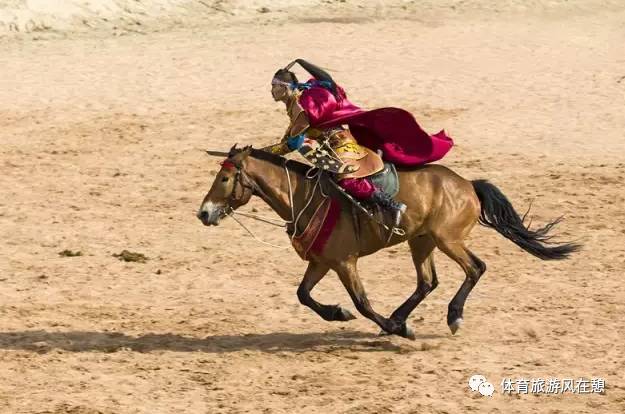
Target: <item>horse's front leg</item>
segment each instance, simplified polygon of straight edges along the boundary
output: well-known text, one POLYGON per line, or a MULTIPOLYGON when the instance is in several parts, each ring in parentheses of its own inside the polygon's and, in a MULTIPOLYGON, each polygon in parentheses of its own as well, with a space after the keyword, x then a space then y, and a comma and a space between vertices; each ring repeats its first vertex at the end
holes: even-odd
POLYGON ((342 262, 333 267, 338 274, 340 279, 353 301, 358 311, 364 316, 370 319, 379 325, 385 332, 401 336, 407 338, 414 339, 414 333, 407 327, 405 323, 399 322, 392 319, 388 319, 374 311, 366 295, 364 287, 357 273, 357 258, 351 258, 342 262))
POLYGON ((297 295, 300 303, 310 308, 318 314, 325 320, 330 321, 348 321, 356 318, 349 311, 337 305, 324 305, 316 301, 311 297, 310 292, 319 281, 326 275, 330 268, 326 265, 312 261, 310 261, 303 279, 297 290, 297 295))

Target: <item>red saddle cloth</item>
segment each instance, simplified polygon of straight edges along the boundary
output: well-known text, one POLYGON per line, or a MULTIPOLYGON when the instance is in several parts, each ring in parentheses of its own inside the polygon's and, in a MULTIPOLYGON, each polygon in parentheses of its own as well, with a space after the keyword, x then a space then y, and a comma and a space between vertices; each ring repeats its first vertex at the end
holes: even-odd
POLYGON ((299 256, 304 260, 308 260, 310 253, 321 254, 325 246, 335 227, 341 212, 341 206, 337 199, 328 197, 318 206, 312 217, 303 232, 292 239, 292 244, 299 256))

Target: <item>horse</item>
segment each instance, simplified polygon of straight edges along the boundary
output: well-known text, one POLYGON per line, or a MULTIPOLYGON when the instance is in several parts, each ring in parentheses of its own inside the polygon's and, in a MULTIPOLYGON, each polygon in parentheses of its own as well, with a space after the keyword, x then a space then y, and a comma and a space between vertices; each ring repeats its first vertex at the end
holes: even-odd
POLYGON ((349 207, 351 203, 331 186, 323 185, 333 178, 309 165, 248 146, 238 149, 235 144, 229 152, 207 151, 210 155, 217 155, 226 157, 197 213, 197 217, 206 226, 215 225, 240 207, 248 203, 252 196, 258 196, 291 227, 290 232, 302 231, 314 213, 309 205, 317 205, 327 196, 339 197, 342 206, 337 222, 322 251, 313 253, 307 258, 308 265, 297 291, 299 302, 310 308, 326 321, 347 321, 356 318, 351 312, 341 306, 318 303, 311 295, 311 291, 331 269, 335 271, 360 314, 376 323, 384 332, 415 340, 415 335, 406 323, 410 313, 439 285, 432 253, 436 247, 459 265, 465 273, 465 278, 457 292, 448 305, 447 322, 452 334, 456 334, 463 321, 463 312, 466 299, 486 270, 486 265, 465 245, 465 240, 477 223, 493 229, 528 253, 542 260, 563 260, 582 247, 578 243, 552 243, 550 231, 563 217, 557 219, 538 229, 530 230, 506 197, 497 187, 486 180, 468 181, 444 165, 428 164, 410 168, 396 168, 401 189, 395 199, 407 205, 407 210, 402 216, 400 226, 404 231, 390 234, 381 230, 380 224, 361 211, 349 207), (372 308, 358 274, 357 265, 358 259, 402 242, 408 242, 417 275, 416 289, 387 319, 372 308))

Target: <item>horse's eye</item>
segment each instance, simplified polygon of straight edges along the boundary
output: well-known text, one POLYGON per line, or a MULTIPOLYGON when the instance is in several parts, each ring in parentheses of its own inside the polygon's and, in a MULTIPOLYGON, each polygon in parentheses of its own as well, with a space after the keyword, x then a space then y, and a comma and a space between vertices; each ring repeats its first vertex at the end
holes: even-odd
POLYGON ((229 179, 229 177, 223 177, 221 181, 223 182, 227 182, 229 179))

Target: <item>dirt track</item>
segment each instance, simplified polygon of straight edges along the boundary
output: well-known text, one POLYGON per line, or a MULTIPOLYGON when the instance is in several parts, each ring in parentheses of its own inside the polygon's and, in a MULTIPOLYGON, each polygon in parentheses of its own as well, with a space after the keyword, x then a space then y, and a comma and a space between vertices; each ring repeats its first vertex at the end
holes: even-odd
MULTIPOLYGON (((338 16, 336 22, 246 23, 129 36, 81 36, 37 41, 23 39, 0 41, 0 294, 0 411, 8 413, 205 413, 227 412, 456 413, 469 411, 511 413, 615 413, 625 411, 625 345, 623 281, 625 228, 625 153, 623 100, 625 92, 625 9, 581 14, 561 7, 557 13, 518 15, 473 8, 440 15, 425 9, 426 18, 358 20, 357 16, 338 16), (286 118, 281 107, 270 99, 269 81, 276 68, 299 56, 329 67, 355 103, 368 107, 391 105, 408 108, 429 133, 445 128, 458 144, 443 162, 468 179, 487 178, 500 187, 522 212, 532 200, 534 223, 566 215, 557 232, 565 239, 580 239, 586 248, 567 262, 539 262, 489 229, 475 229, 470 244, 489 269, 467 301, 463 331, 452 338, 445 324, 446 305, 462 282, 462 270, 441 254, 436 254, 440 285, 417 309, 410 321, 418 340, 378 337, 376 327, 363 317, 345 324, 325 322, 298 303, 295 293, 305 266, 293 250, 280 251, 256 243, 229 219, 217 228, 205 228, 193 216, 218 167, 201 149, 224 149, 235 143, 269 144, 283 133, 286 118), (577 378, 603 377, 608 385, 604 395, 501 395, 502 378, 577 378), (497 388, 491 399, 469 392, 467 379, 480 372, 497 388), (111 256, 125 249, 145 253, 147 263, 125 263, 111 256), (63 249, 83 252, 81 257, 60 257, 63 249)), ((361 260, 360 270, 374 308, 388 315, 414 289, 415 275, 406 245, 361 260)), ((341 303, 356 313, 336 276, 330 275, 312 292, 321 303, 341 303)), ((287 244, 285 233, 255 222, 248 225, 268 242, 287 244)), ((255 200, 251 206, 268 215, 268 208, 255 200)))

